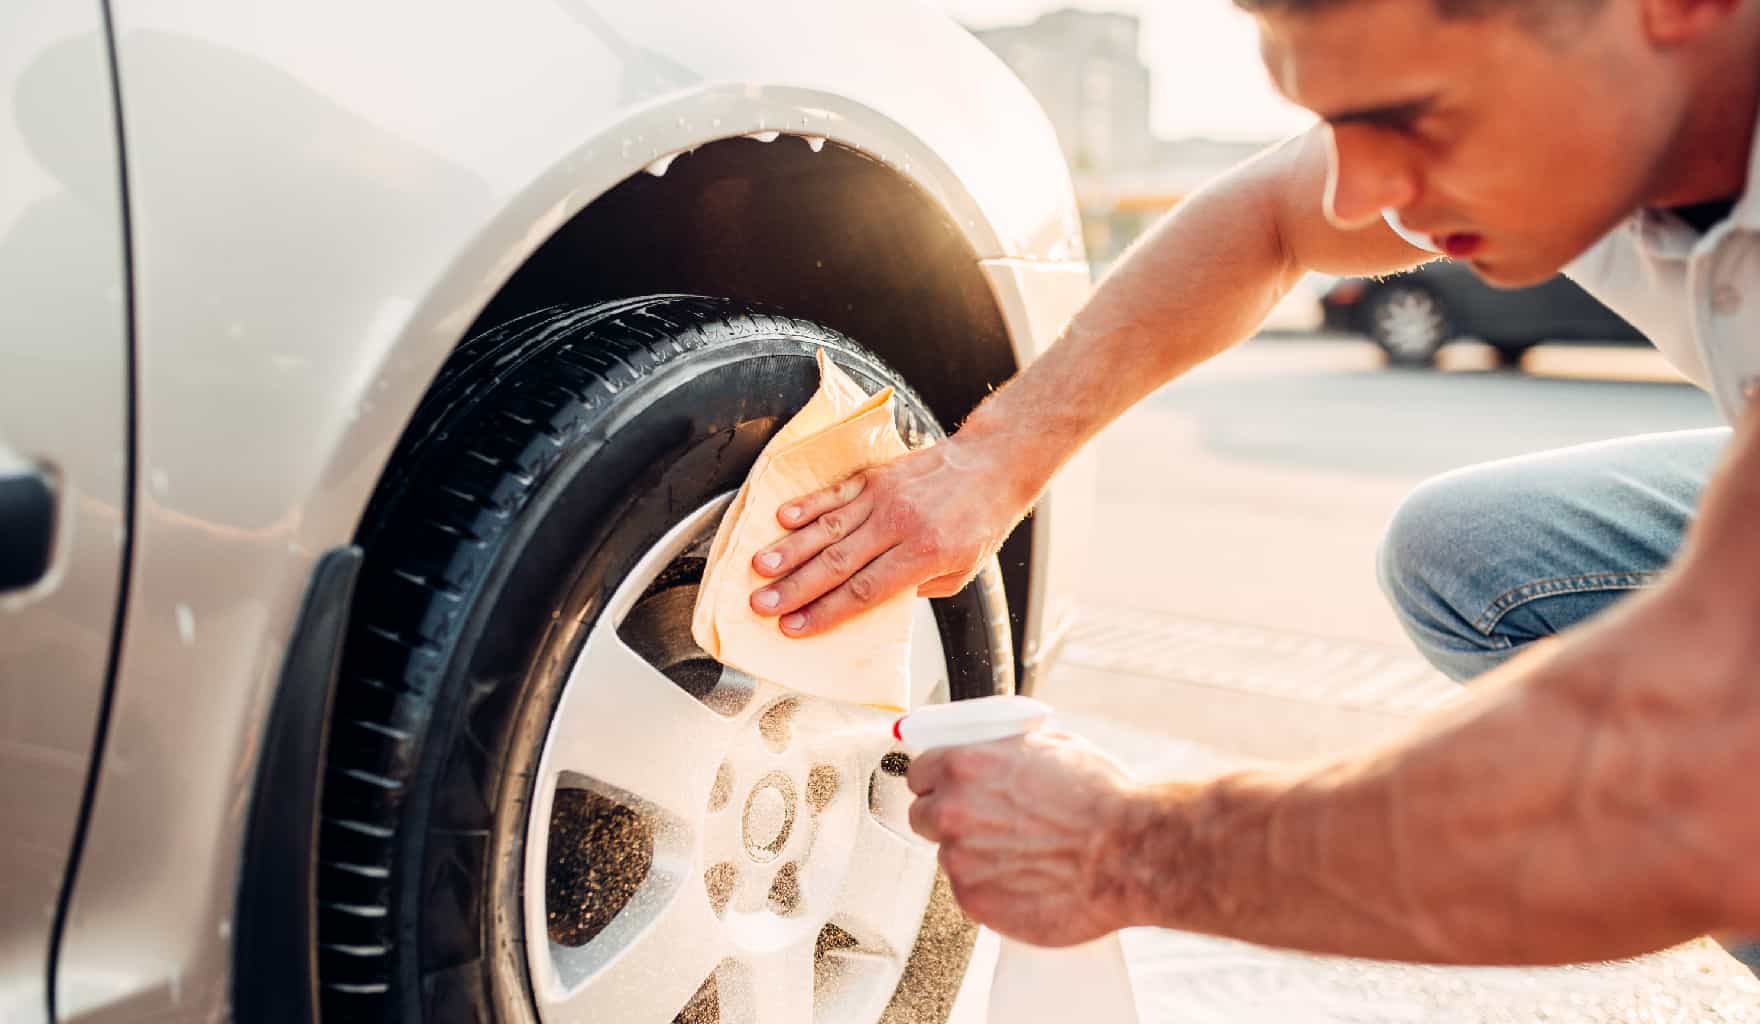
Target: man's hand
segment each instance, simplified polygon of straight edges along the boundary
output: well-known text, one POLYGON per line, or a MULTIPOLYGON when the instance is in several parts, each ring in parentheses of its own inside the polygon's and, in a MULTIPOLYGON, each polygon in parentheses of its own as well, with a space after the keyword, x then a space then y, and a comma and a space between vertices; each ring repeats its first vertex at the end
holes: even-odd
POLYGON ((1129 832, 1136 789, 1123 769, 1090 744, 1066 734, 1042 730, 1013 739, 982 745, 929 751, 915 758, 906 781, 918 797, 909 811, 913 829, 941 845, 939 857, 959 903, 973 918, 1003 934, 1040 945, 1065 946, 1095 939, 1132 922, 1117 869, 1129 832))
POLYGON ((775 581, 751 595, 751 608, 762 616, 780 616, 785 635, 803 637, 822 633, 866 609, 913 587, 921 597, 948 597, 962 589, 994 554, 1037 496, 1037 488, 1023 495, 1020 476, 1005 453, 956 437, 785 504, 777 511, 780 523, 794 532, 753 558, 754 571, 775 581))

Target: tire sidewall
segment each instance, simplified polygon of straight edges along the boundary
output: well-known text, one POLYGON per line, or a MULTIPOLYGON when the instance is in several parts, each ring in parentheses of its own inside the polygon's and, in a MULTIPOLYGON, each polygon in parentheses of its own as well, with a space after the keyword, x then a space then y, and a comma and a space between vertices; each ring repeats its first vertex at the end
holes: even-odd
MULTIPOLYGON (((537 765, 564 682, 604 604, 641 559, 674 525, 712 500, 738 488, 764 445, 819 385, 814 350, 831 347, 839 364, 870 390, 900 383, 879 361, 852 343, 842 347, 780 331, 707 349, 680 351, 571 430, 517 517, 472 602, 445 672, 403 820, 399 939, 421 955, 399 957, 405 1021, 475 1019, 535 1021, 523 942, 525 840, 537 765)), ((956 697, 995 691, 998 651, 967 646, 966 663, 949 669, 956 697)), ((940 627, 994 629, 994 613, 972 586, 954 598, 935 602, 940 627)), ((899 426, 912 445, 942 434, 921 402, 900 387, 899 426)))

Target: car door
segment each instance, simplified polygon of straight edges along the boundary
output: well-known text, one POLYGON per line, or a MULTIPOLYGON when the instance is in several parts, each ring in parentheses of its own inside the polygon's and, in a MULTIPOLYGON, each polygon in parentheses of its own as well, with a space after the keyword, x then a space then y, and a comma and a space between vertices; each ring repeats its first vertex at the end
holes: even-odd
POLYGON ((33 1022, 49 1018, 48 983, 56 918, 75 849, 83 798, 99 727, 126 562, 130 504, 128 307, 122 189, 109 43, 101 0, 8 0, 0 8, 0 175, 0 781, 0 1021, 33 1022))

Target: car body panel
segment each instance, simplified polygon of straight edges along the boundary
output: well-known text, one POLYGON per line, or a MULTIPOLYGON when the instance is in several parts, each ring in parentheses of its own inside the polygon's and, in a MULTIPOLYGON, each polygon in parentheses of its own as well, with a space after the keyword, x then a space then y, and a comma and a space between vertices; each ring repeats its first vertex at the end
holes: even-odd
MULTIPOLYGON (((225 1013, 240 838, 264 720, 302 594, 321 553, 349 542, 393 445, 446 354, 520 262, 586 204, 632 174, 665 172, 667 158, 716 139, 752 135, 802 147, 824 138, 891 166, 946 212, 975 256, 1020 264, 990 279, 1023 363, 1043 348, 1078 300, 1079 222, 1053 134, 1018 82, 961 29, 922 3, 882 0, 842 4, 772 0, 733 5, 605 0, 295 5, 214 0, 168 5, 118 0, 114 11, 134 220, 139 395, 136 553, 110 730, 56 978, 57 1004, 65 1020, 207 1020, 225 1013), (874 53, 910 54, 910 70, 870 57, 874 53), (1057 281, 1056 298, 1029 296, 1042 279, 1057 281)), ((1086 496, 1071 493, 1034 527, 1036 550, 1086 496)))
POLYGON ((53 482, 57 518, 47 574, 29 587, 0 594, 0 804, 0 865, 0 1020, 22 1023, 47 1019, 47 983, 52 931, 79 815, 106 684, 126 547, 128 347, 120 166, 109 53, 99 0, 11 0, 0 14, 0 90, 13 101, 0 125, 0 399, 0 461, 35 467, 53 482))
POLYGON ((1487 285, 1467 264, 1439 259, 1407 273, 1372 282, 1350 281, 1352 292, 1360 297, 1345 305, 1331 298, 1339 286, 1324 301, 1327 325, 1335 329, 1367 331, 1361 316, 1377 288, 1413 280, 1430 289, 1445 306, 1454 337, 1482 338, 1493 344, 1514 345, 1567 341, 1647 343, 1643 334, 1563 275, 1533 287, 1510 290, 1487 285))

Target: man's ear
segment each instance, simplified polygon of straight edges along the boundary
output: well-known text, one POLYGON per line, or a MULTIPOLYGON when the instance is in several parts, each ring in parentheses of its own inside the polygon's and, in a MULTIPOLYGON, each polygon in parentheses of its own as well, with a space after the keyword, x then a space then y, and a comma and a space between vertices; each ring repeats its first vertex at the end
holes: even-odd
POLYGON ((1742 6, 1742 0, 1639 0, 1648 37, 1654 45, 1665 49, 1685 45, 1723 28, 1727 22, 1742 6))

